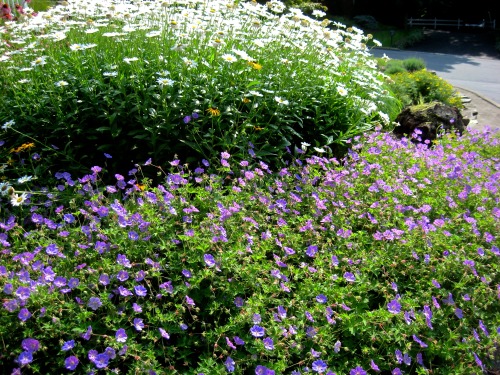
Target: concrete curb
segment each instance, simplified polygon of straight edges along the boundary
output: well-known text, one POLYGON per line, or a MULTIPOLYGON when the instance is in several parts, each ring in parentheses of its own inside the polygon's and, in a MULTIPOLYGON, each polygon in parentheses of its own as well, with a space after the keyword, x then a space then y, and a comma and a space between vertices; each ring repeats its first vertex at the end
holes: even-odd
POLYGON ((455 88, 460 91, 469 92, 475 95, 481 99, 485 101, 499 109, 500 109, 500 104, 495 102, 492 100, 488 98, 487 98, 481 94, 472 90, 457 86, 452 86, 455 88))

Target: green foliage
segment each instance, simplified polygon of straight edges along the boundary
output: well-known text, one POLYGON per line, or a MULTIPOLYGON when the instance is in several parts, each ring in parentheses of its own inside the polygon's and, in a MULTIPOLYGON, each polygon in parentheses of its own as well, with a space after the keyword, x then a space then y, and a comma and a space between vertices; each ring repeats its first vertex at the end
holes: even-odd
POLYGON ((394 60, 392 59, 388 61, 387 62, 384 69, 384 73, 391 75, 398 73, 403 73, 407 71, 404 65, 402 60, 394 60))
POLYGON ((425 70, 421 70, 411 73, 399 73, 392 76, 393 82, 391 85, 394 94, 401 100, 404 105, 408 105, 426 103, 437 101, 454 106, 458 108, 462 107, 461 99, 451 85, 441 78, 430 72, 425 70))
POLYGON ((424 35, 423 30, 419 29, 396 29, 388 27, 386 28, 382 28, 379 30, 374 30, 373 33, 375 39, 379 40, 384 47, 394 47, 404 49, 412 46, 416 43, 424 39, 424 35))
POLYGON ((409 58, 402 61, 403 67, 409 72, 413 72, 421 70, 424 70, 426 67, 425 61, 423 59, 419 58, 409 58))
MULTIPOLYGON (((342 147, 347 139, 395 117, 399 108, 382 83, 383 78, 362 51, 370 38, 357 29, 338 24, 328 28, 330 21, 311 18, 297 10, 286 14, 284 5, 274 0, 264 7, 254 2, 228 6, 217 3, 199 4, 195 7, 148 2, 128 8, 98 4, 87 10, 77 4, 59 6, 40 16, 36 29, 7 24, 3 36, 11 47, 3 46, 5 59, 0 77, 0 91, 4 99, 0 104, 0 121, 15 120, 18 131, 27 136, 58 147, 66 157, 58 159, 54 169, 76 170, 75 159, 86 165, 101 164, 106 153, 112 156, 107 162, 113 171, 123 171, 132 162, 142 162, 152 157, 155 162, 164 163, 177 155, 189 162, 212 158, 217 152, 228 151, 237 157, 247 151, 250 142, 259 159, 275 164, 281 163, 287 147, 299 146, 302 142, 332 150, 342 147)), ((323 12, 312 13, 322 19, 323 12)))
POLYGON ((408 373, 473 374, 492 365, 490 355, 499 341, 500 310, 498 302, 499 264, 498 234, 500 213, 496 196, 500 187, 495 166, 500 144, 490 133, 442 137, 432 149, 403 140, 397 141, 389 134, 374 134, 356 141, 345 160, 312 157, 275 172, 253 158, 239 164, 224 153, 216 176, 202 170, 190 171, 178 160, 172 161, 163 184, 156 187, 124 181, 121 175, 114 186, 102 186, 102 170, 97 167, 79 180, 61 174, 61 184, 75 199, 62 201, 60 190, 50 190, 49 204, 38 205, 37 198, 23 207, 29 221, 18 215, 2 222, 0 277, 3 304, 0 316, 1 369, 9 374, 25 358, 22 371, 36 374, 63 373, 68 358, 78 357, 77 374, 96 370, 128 374, 147 373, 196 374, 255 373, 260 365, 281 374, 297 374, 323 364, 338 374, 352 373, 356 367, 368 370, 374 361, 385 374, 398 367, 408 373), (29 351, 26 339, 37 339, 40 349, 29 351))

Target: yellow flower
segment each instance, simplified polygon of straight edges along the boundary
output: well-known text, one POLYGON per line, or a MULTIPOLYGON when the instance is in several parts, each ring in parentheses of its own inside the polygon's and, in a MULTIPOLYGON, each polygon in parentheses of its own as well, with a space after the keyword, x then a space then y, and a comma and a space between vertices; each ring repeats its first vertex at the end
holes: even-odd
POLYGON ((262 69, 262 65, 252 61, 249 61, 248 64, 249 65, 254 69, 256 70, 260 70, 262 69))
POLYGON ((243 98, 242 101, 242 102, 246 104, 251 102, 251 100, 247 98, 243 98))
POLYGON ((17 148, 14 148, 10 150, 10 153, 18 153, 23 151, 28 150, 36 146, 35 145, 34 143, 25 143, 23 144, 17 148))
POLYGON ((211 107, 206 110, 212 117, 219 116, 221 113, 219 109, 212 107, 211 107))

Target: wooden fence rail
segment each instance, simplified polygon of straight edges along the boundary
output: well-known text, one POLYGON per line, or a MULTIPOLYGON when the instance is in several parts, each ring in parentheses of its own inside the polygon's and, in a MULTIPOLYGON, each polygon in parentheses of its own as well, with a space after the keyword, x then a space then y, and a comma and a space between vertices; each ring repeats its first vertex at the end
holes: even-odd
POLYGON ((409 18, 407 21, 408 26, 412 27, 415 26, 433 27, 435 29, 439 26, 453 27, 457 27, 458 30, 462 27, 496 29, 496 20, 490 21, 485 21, 483 18, 482 22, 476 24, 472 24, 466 23, 462 20, 458 19, 454 20, 438 19, 437 18, 431 19, 417 19, 409 18))

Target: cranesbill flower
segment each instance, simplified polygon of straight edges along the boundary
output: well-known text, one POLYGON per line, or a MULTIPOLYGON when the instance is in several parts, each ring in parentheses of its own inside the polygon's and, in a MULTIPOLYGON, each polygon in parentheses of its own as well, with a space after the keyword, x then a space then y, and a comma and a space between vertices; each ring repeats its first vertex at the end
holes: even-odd
POLYGON ((191 306, 195 306, 195 303, 193 299, 188 296, 185 297, 185 298, 187 305, 191 306))
POLYGON ((270 350, 274 350, 274 343, 271 337, 266 337, 263 341, 265 349, 270 350))
POLYGON ((319 294, 321 295, 316 296, 316 300, 318 303, 322 303, 322 304, 327 302, 327 297, 323 294, 319 294))
POLYGON ((30 294, 30 289, 27 287, 18 287, 15 293, 18 298, 23 301, 27 300, 29 298, 30 294))
POLYGON ((350 282, 354 282, 356 279, 354 275, 355 274, 353 274, 349 272, 345 272, 344 275, 343 275, 346 280, 350 282))
POLYGON ((115 337, 117 341, 118 342, 122 342, 122 343, 126 342, 127 338, 127 336, 126 331, 122 328, 121 328, 116 331, 115 337))
POLYGON ((324 361, 321 360, 317 360, 312 363, 312 367, 313 371, 320 373, 322 373, 326 371, 328 366, 327 365, 324 361))
POLYGON ((398 368, 396 368, 392 370, 391 374, 394 375, 401 375, 402 373, 400 369, 398 368))
POLYGON ((228 346, 230 348, 234 350, 238 349, 236 347, 231 341, 228 337, 224 338, 226 339, 226 343, 228 346))
POLYGON ((79 361, 77 357, 75 356, 71 356, 65 359, 65 368, 71 371, 75 370, 79 363, 79 361))
POLYGON ((254 337, 263 337, 265 334, 265 330, 263 327, 256 325, 254 325, 250 330, 251 335, 254 337))
POLYGON ((428 347, 428 345, 415 335, 412 336, 414 341, 418 343, 422 348, 424 348, 428 347))
POLYGON ((380 370, 378 366, 377 366, 373 360, 371 360, 370 365, 372 370, 379 372, 380 370))
POLYGON ((70 340, 65 342, 64 342, 62 346, 62 351, 67 351, 73 349, 75 345, 75 341, 74 340, 70 340))
POLYGON ((26 365, 32 362, 33 358, 32 352, 26 351, 24 351, 18 356, 17 361, 21 367, 26 365))
POLYGON ((350 370, 350 375, 367 375, 367 373, 362 367, 358 366, 357 367, 350 370))
POLYGON ((92 333, 92 326, 88 326, 87 331, 83 334, 80 335, 83 339, 88 341, 88 339, 89 341, 92 333))
POLYGON ((166 331, 165 329, 161 328, 159 328, 160 335, 164 338, 167 339, 171 338, 170 337, 170 336, 166 331))
POLYGON ((205 254, 204 257, 205 264, 209 267, 211 267, 215 266, 215 258, 210 254, 205 254))
POLYGON ((277 309, 279 318, 281 319, 285 319, 287 316, 287 312, 285 308, 284 307, 280 305, 277 309))
POLYGON ((137 318, 136 317, 133 321, 133 325, 136 330, 141 332, 144 327, 143 319, 137 318))
POLYGON ((487 329, 482 320, 479 320, 479 327, 488 338, 489 334, 489 333, 487 329))
POLYGON ((18 318, 22 321, 24 322, 29 319, 32 315, 26 308, 22 308, 19 312, 18 314, 18 318))
POLYGON ((240 297, 236 297, 234 301, 235 306, 239 308, 243 307, 244 303, 244 302, 243 298, 240 297))
POLYGON ((306 251, 306 255, 310 257, 314 257, 316 254, 318 250, 318 247, 314 245, 310 245, 307 249, 306 251))
POLYGON ((235 364, 234 360, 231 357, 227 357, 226 361, 224 363, 228 372, 234 372, 235 368, 235 364))
POLYGON ((401 305, 398 301, 397 299, 393 299, 392 301, 388 303, 387 307, 389 312, 393 314, 398 314, 401 310, 401 305))
POLYGON ((94 359, 93 362, 96 367, 96 368, 101 369, 107 367, 109 362, 109 356, 105 353, 100 353, 102 354, 97 354, 94 359))
POLYGON ((140 285, 134 287, 135 294, 140 297, 145 297, 147 294, 147 290, 144 286, 140 285))
POLYGON ((39 341, 35 339, 31 338, 27 338, 22 341, 21 346, 23 349, 29 352, 36 352, 38 349, 39 351, 39 341))
POLYGON ((335 344, 334 345, 334 351, 335 353, 339 353, 341 346, 341 342, 337 340, 335 344))
POLYGON ((95 311, 96 310, 102 305, 102 304, 101 300, 97 297, 91 297, 87 305, 90 308, 95 311))

